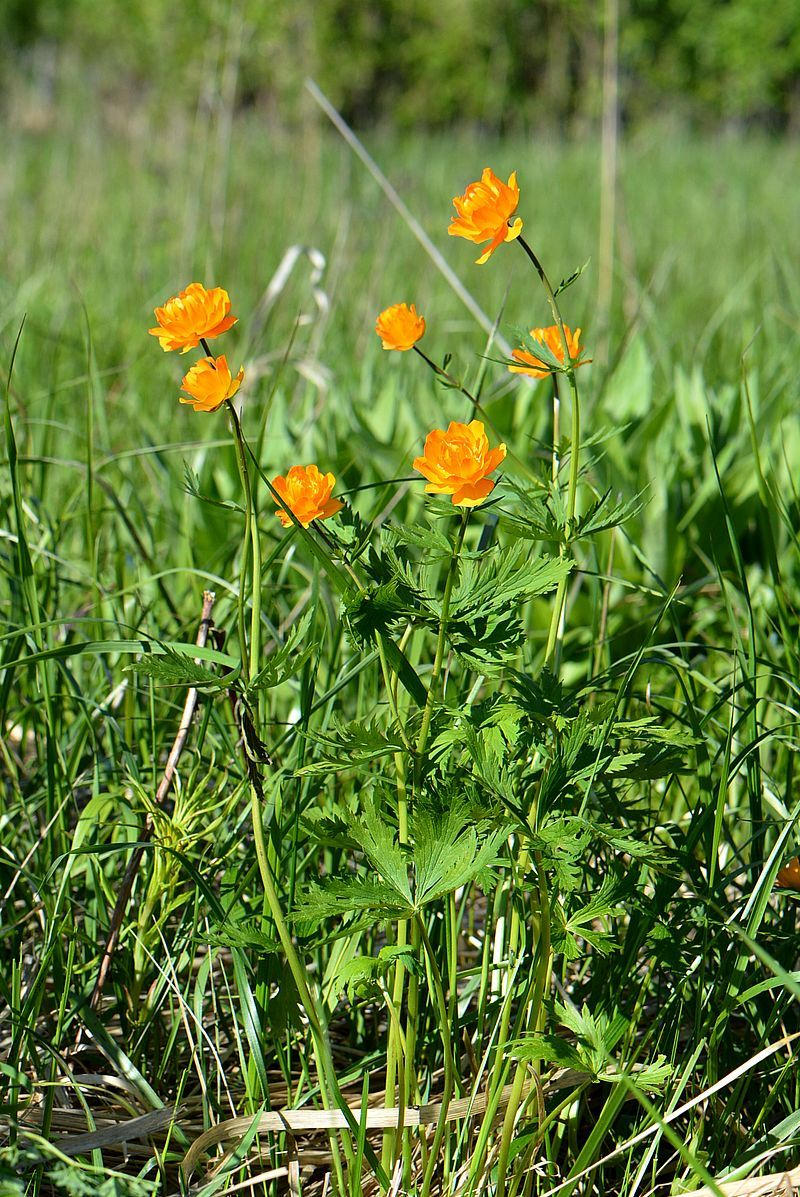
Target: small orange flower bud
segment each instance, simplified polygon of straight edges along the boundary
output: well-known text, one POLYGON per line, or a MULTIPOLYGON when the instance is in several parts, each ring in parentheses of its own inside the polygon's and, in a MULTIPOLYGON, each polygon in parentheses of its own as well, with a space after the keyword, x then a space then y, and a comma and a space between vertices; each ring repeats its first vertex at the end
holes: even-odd
POLYGON ((231 305, 228 292, 221 288, 206 289, 201 283, 192 283, 177 296, 169 299, 165 305, 154 310, 158 325, 148 330, 150 334, 158 337, 161 347, 166 351, 178 349, 183 353, 199 345, 201 338, 208 340, 228 330, 237 322, 237 318, 229 315, 231 305))
POLYGON ((426 493, 452 494, 452 504, 460 506, 477 506, 490 494, 496 484, 486 476, 497 468, 507 455, 505 443, 490 451, 483 423, 476 419, 468 424, 451 422, 447 430, 435 429, 427 435, 423 456, 414 459, 413 467, 427 478, 426 493))
POLYGON ((225 400, 232 398, 239 388, 244 376, 243 367, 233 379, 226 358, 223 354, 215 359, 208 357, 201 359, 193 365, 182 381, 182 388, 190 397, 179 396, 180 402, 193 405, 195 411, 211 412, 220 407, 225 400))
MULTIPOLYGON (((293 466, 286 476, 278 475, 272 481, 272 485, 286 505, 304 527, 308 527, 314 519, 326 519, 334 515, 343 507, 343 503, 330 497, 336 481, 335 476, 330 472, 323 475, 314 463, 307 466, 293 466)), ((290 527, 293 522, 286 510, 279 508, 276 513, 284 527, 290 527)))
MULTIPOLYGON (((509 372, 524 374, 536 378, 541 378, 553 373, 553 368, 530 352, 520 348, 512 351, 512 358, 522 364, 517 366, 509 365, 509 372)), ((548 327, 531 329, 530 336, 546 347, 559 362, 564 363, 564 350, 562 340, 558 326, 553 325, 548 327)), ((589 363, 589 359, 579 360, 582 351, 579 344, 581 329, 577 328, 573 333, 568 326, 564 324, 564 330, 573 368, 589 363)))
POLYGON ((782 868, 778 872, 775 883, 777 887, 800 890, 800 858, 794 857, 782 868))
POLYGON ((424 335, 426 328, 425 319, 417 313, 414 304, 399 303, 391 306, 380 313, 376 322, 375 331, 381 339, 383 349, 404 351, 412 348, 424 335))
POLYGON ((477 264, 484 264, 503 241, 512 241, 521 234, 523 223, 519 217, 511 224, 511 218, 518 207, 520 194, 515 171, 509 176, 508 184, 504 184, 488 166, 483 170, 481 180, 468 185, 463 196, 454 198, 453 202, 458 215, 452 218, 448 231, 449 235, 460 236, 479 244, 489 240, 490 245, 477 260, 477 264))

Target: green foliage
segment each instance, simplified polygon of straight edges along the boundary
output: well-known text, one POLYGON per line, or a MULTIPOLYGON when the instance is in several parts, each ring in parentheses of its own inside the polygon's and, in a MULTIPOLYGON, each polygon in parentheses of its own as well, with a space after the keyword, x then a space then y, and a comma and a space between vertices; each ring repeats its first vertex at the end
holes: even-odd
POLYGON ((580 1010, 571 1005, 556 1003, 554 1007, 555 1019, 576 1041, 574 1046, 557 1035, 537 1033, 510 1045, 510 1053, 515 1059, 545 1062, 587 1073, 595 1079, 618 1085, 622 1076, 630 1076, 643 1090, 661 1091, 673 1070, 663 1056, 644 1066, 638 1065, 630 1071, 614 1060, 613 1053, 628 1030, 629 1023, 621 1014, 611 1019, 603 1014, 595 1016, 585 1007, 580 1010))
MULTIPOLYGON (((264 203, 264 113, 236 114, 219 93, 223 57, 247 89, 251 41, 237 60, 236 6, 229 6, 206 42, 172 25, 152 56, 182 54, 167 139, 126 109, 123 138, 111 110, 60 102, 57 124, 34 137, 9 123, 3 278, 7 366, 23 309, 28 311, 7 400, 7 471, 0 471, 0 891, 4 895, 0 999, 9 1013, 0 1082, 5 1132, 68 1134, 115 1118, 178 1103, 178 1122, 134 1150, 103 1146, 104 1173, 70 1170, 97 1188, 130 1170, 168 1191, 191 1139, 239 1113, 249 1127, 213 1184, 248 1182, 263 1166, 251 1129, 256 1111, 320 1104, 319 1053, 301 983, 313 989, 346 1102, 378 1104, 393 1041, 398 1104, 413 1106, 497 1097, 530 1075, 515 1116, 458 1118, 426 1133, 436 1188, 475 1169, 473 1197, 497 1184, 479 1156, 498 1159, 505 1123, 512 1129, 507 1190, 550 1191, 588 1167, 597 1192, 696 1187, 713 1176, 795 1165, 797 1074, 783 1037, 797 1027, 796 894, 774 885, 778 867, 795 854, 800 581, 797 528, 798 284, 785 265, 795 153, 778 142, 634 137, 624 143, 614 296, 604 345, 590 271, 560 296, 571 326, 584 323, 592 365, 578 372, 585 436, 575 520, 566 521, 570 447, 562 436, 552 483, 552 380, 533 386, 486 362, 492 348, 422 259, 411 278, 402 231, 332 142, 269 136, 269 203, 264 203), (150 308, 191 276, 229 286, 239 319, 225 350, 245 366, 242 423, 266 478, 309 460, 333 471, 350 509, 317 529, 282 531, 263 481, 254 477, 262 552, 261 653, 248 687, 236 671, 240 592, 249 634, 253 592, 243 566, 241 491, 225 413, 200 417, 176 404, 176 360, 145 341, 150 308), (428 501, 409 467, 427 429, 473 415, 461 394, 432 384, 415 354, 382 354, 372 332, 377 306, 403 296, 425 306, 431 355, 445 361, 450 346, 509 454, 492 500, 471 513, 457 568, 449 570, 460 522, 448 498, 428 501), (295 271, 261 323, 259 303, 289 239, 318 247, 330 266, 314 283, 295 271), (239 692, 200 703, 167 800, 153 804, 189 684, 223 688, 239 692), (123 877, 141 853, 101 1003, 89 1004, 123 877), (674 1155, 661 1122, 671 1109, 720 1082, 714 1119, 703 1103, 681 1115, 674 1155), (215 589, 214 644, 194 667, 199 597, 215 589), (543 668, 558 579, 567 598, 563 641, 543 668), (192 128, 179 115, 191 75, 207 87, 192 128), (279 927, 265 892, 263 862, 292 928, 279 927), (64 279, 75 278, 87 309, 93 360, 88 370, 83 315, 64 279), (552 1079, 522 1065, 536 1059, 578 1071, 552 1079), (77 1040, 83 1072, 63 1070, 77 1040), (125 668, 152 641, 144 670, 125 668)), ((443 247, 449 197, 487 161, 521 174, 526 225, 557 280, 596 236, 596 147, 507 139, 477 161, 474 136, 414 140, 391 137, 370 146, 443 247)), ((550 318, 520 253, 503 245, 489 268, 464 277, 489 312, 527 329, 550 318)), ((537 9, 515 10, 533 53, 551 53, 564 20, 582 38, 599 32, 574 3, 531 31, 537 9)), ((29 1152, 3 1161, 9 1191, 56 1188, 29 1152)), ((376 1178, 371 1135, 353 1133, 352 1192, 376 1178)), ((408 1132, 406 1190, 422 1189, 417 1129, 408 1132)), ((380 42, 383 16, 352 11, 345 19, 380 42)), ((108 54, 112 65, 139 56, 141 28, 108 54)), ((562 433, 569 429, 569 395, 562 386, 562 433)), ((202 1191, 202 1159, 186 1186, 202 1191)), ((298 8, 296 38, 311 37, 298 8)), ((291 1147, 279 1131, 269 1152, 291 1147)))
MULTIPOLYGON (((601 11, 586 0, 556 5, 515 0, 445 0, 433 8, 422 0, 390 0, 365 10, 340 0, 274 0, 267 9, 257 0, 222 6, 214 0, 186 0, 178 20, 167 19, 160 0, 9 0, 0 14, 0 41, 9 59, 22 50, 54 44, 64 48, 85 69, 90 63, 109 87, 147 85, 163 107, 181 100, 190 107, 214 71, 234 68, 240 97, 247 103, 260 102, 296 119, 301 109, 299 92, 306 75, 315 78, 350 120, 365 123, 378 119, 408 128, 435 127, 458 121, 507 129, 515 125, 578 121, 597 116, 601 99, 596 67, 602 55, 603 32, 601 11)), ((640 117, 672 108, 699 119, 751 119, 785 125, 798 117, 794 84, 800 65, 800 40, 793 0, 777 0, 765 12, 743 0, 728 3, 631 0, 620 20, 620 98, 625 116, 640 117)))
POLYGON ((235 684, 238 672, 220 675, 211 672, 185 653, 173 649, 170 645, 156 642, 153 652, 131 664, 128 669, 152 678, 163 685, 184 687, 189 686, 209 692, 217 691, 229 688, 235 684))

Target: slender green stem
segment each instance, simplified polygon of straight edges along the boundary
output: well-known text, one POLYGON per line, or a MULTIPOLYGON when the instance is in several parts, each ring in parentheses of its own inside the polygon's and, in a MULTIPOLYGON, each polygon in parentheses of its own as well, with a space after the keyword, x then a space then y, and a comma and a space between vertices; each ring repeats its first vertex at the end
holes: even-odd
MULTIPOLYGON (((481 415, 495 435, 500 436, 501 434, 480 402, 461 382, 436 363, 423 351, 416 345, 412 347, 415 351, 435 373, 455 389, 459 390, 473 405, 476 411, 481 415)), ((528 464, 512 450, 508 449, 507 456, 530 478, 535 478, 535 474, 528 464)))
POLYGON ((245 498, 245 523, 242 547, 237 608, 237 621, 242 670, 246 682, 249 677, 249 659, 245 612, 245 597, 247 586, 249 559, 252 538, 251 534, 252 512, 251 489, 249 473, 247 466, 240 426, 235 410, 227 400, 230 421, 234 437, 238 467, 245 498))
POLYGON ((227 400, 232 429, 234 433, 239 471, 245 497, 245 541, 243 548, 239 600, 239 634, 242 645, 242 664, 248 678, 254 676, 258 671, 260 652, 261 555, 260 540, 254 503, 253 492, 247 461, 247 449, 238 416, 231 401, 227 400), (249 655, 246 646, 244 604, 244 593, 246 588, 248 557, 247 548, 249 544, 252 554, 251 616, 249 655))
MULTIPOLYGON (((580 404, 574 365, 563 320, 555 294, 547 276, 537 256, 522 236, 516 239, 536 270, 544 289, 562 344, 564 367, 570 386, 572 406, 572 430, 567 505, 567 521, 565 541, 560 552, 564 555, 574 530, 580 463, 580 404)), ((564 627, 564 614, 567 590, 566 576, 558 586, 552 614, 544 660, 545 665, 558 660, 564 627)))
POLYGON ((417 758, 417 777, 427 743, 438 681, 441 673, 445 650, 447 625, 451 598, 458 570, 459 560, 468 524, 470 509, 466 508, 462 516, 462 520, 446 578, 436 649, 422 722, 416 750, 417 758))
MULTIPOLYGON (((264 837, 259 794, 256 786, 251 785, 251 811, 257 859, 263 888, 274 924, 301 1001, 308 1019, 323 1104, 326 1109, 343 1104, 339 1090, 323 1012, 317 994, 313 994, 308 984, 306 971, 299 957, 285 919, 269 865, 264 837)), ((331 1134, 331 1149, 340 1195, 345 1192, 338 1142, 335 1136, 331 1134)), ((344 1141, 346 1155, 351 1163, 352 1147, 345 1136, 344 1141)))
MULTIPOLYGON (((550 987, 552 960, 549 895, 546 876, 539 851, 533 855, 536 863, 538 887, 538 936, 536 966, 533 996, 528 1011, 528 1030, 535 1032, 540 1031, 544 1024, 544 999, 550 987)), ((510 1151, 527 1078, 525 1067, 517 1070, 504 1119, 498 1156, 497 1173, 497 1197, 504 1197, 510 1151)))
MULTIPOLYGON (((439 1155, 447 1124, 447 1116, 454 1089, 453 1055, 448 1008, 442 978, 430 940, 421 917, 417 915, 416 924, 425 952, 429 974, 438 1010, 443 1051, 443 1065, 444 1075, 440 1111, 433 1140, 428 1157, 421 1193, 421 1197, 429 1197, 439 1155)), ((441 1191, 445 1191, 446 1186, 444 1182, 441 1191)))

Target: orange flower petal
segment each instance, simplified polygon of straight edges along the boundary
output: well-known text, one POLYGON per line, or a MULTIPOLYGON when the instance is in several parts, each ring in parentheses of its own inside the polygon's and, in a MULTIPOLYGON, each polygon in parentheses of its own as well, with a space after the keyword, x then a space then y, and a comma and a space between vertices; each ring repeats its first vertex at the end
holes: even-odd
POLYGON ((477 264, 484 264, 502 242, 512 240, 520 235, 523 225, 521 218, 511 221, 519 202, 519 189, 516 178, 516 172, 512 172, 506 185, 489 168, 485 167, 479 181, 469 184, 462 197, 454 197, 453 202, 457 215, 452 218, 448 231, 449 235, 460 236, 479 244, 489 241, 489 245, 477 260, 477 264))
POLYGON ((377 319, 375 329, 382 342, 382 347, 386 350, 396 350, 403 351, 410 350, 425 333, 426 326, 424 318, 417 313, 414 305, 400 303, 391 306, 380 313, 377 319))
MULTIPOLYGON (((336 479, 332 473, 322 474, 316 465, 312 464, 308 466, 293 466, 286 476, 278 475, 272 481, 272 486, 295 517, 304 527, 308 527, 314 519, 325 519, 337 513, 343 506, 343 502, 330 498, 336 479)), ((289 527, 294 522, 286 509, 278 507, 276 514, 284 527, 289 527)))
POLYGON ((474 420, 467 424, 451 422, 446 430, 434 429, 426 437, 424 453, 413 461, 413 467, 428 480, 424 491, 435 494, 451 494, 454 505, 475 506, 488 496, 495 484, 486 477, 500 464, 506 453, 505 444, 490 450, 482 421, 474 420))
POLYGON ((157 326, 148 330, 151 335, 157 336, 163 351, 179 350, 184 353, 199 345, 201 339, 210 339, 226 331, 237 322, 237 318, 230 315, 231 303, 227 292, 222 288, 206 289, 201 283, 191 283, 185 290, 168 300, 166 304, 154 310, 157 326))

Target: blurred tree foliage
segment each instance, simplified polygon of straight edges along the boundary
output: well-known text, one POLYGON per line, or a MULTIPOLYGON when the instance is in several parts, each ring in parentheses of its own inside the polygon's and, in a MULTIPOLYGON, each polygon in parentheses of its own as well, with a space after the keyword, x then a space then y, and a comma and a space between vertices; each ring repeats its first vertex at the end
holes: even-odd
MULTIPOLYGON (((400 126, 440 126, 460 121, 502 129, 535 121, 568 126, 594 119, 600 106, 604 6, 602 0, 436 0, 241 0, 183 0, 179 7, 159 0, 6 0, 0 6, 0 32, 6 88, 25 62, 34 74, 38 48, 50 48, 49 62, 78 64, 94 86, 142 88, 166 105, 194 102, 210 81, 226 71, 240 103, 264 103, 290 122, 299 113, 303 78, 312 75, 351 121, 363 125, 387 119, 400 126)), ((671 106, 679 116, 704 122, 758 122, 777 129, 800 127, 800 11, 796 0, 773 0, 766 6, 747 0, 621 0, 619 77, 623 118, 636 119, 671 106)))

